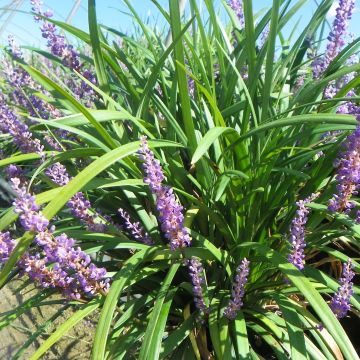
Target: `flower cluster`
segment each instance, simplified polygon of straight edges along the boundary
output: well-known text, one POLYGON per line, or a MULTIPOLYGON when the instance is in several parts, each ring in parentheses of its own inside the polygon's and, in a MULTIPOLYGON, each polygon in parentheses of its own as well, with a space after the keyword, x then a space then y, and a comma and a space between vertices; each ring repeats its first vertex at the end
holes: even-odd
POLYGON ((345 212, 347 215, 355 205, 350 199, 352 195, 357 195, 360 183, 360 126, 358 126, 354 132, 348 136, 344 144, 345 149, 337 160, 335 164, 337 171, 336 179, 337 183, 336 188, 337 192, 330 201, 328 207, 330 211, 345 212))
POLYGON ((145 244, 150 245, 154 244, 153 240, 150 237, 148 233, 144 231, 144 229, 140 224, 139 222, 135 222, 135 223, 131 221, 130 216, 126 211, 121 208, 117 210, 123 219, 124 219, 126 228, 130 233, 136 240, 144 243, 145 244))
POLYGON ((15 192, 17 196, 13 203, 15 213, 19 214, 21 224, 26 231, 41 232, 45 230, 49 224, 49 222, 42 214, 39 210, 39 206, 35 203, 35 197, 28 193, 25 187, 21 183, 19 178, 12 178, 12 187, 15 192))
POLYGON ((203 287, 204 282, 205 284, 204 271, 201 262, 197 258, 193 257, 187 261, 187 263, 193 287, 194 300, 196 308, 200 311, 201 318, 207 315, 209 311, 209 309, 206 305, 204 300, 203 287))
POLYGON ((49 263, 55 263, 57 269, 64 272, 66 287, 66 293, 70 298, 77 299, 81 298, 81 293, 84 293, 88 296, 92 296, 97 293, 106 292, 108 287, 109 279, 103 280, 106 275, 106 269, 97 267, 92 262, 90 256, 83 252, 80 247, 75 248, 75 240, 69 237, 64 233, 59 236, 53 236, 52 229, 38 233, 35 239, 36 244, 43 248, 46 261, 49 263))
POLYGON ((0 232, 0 264, 6 262, 8 259, 15 246, 15 240, 12 239, 9 232, 0 232))
POLYGON ((245 257, 239 265, 236 270, 236 274, 231 295, 231 298, 228 305, 224 311, 224 315, 231 320, 235 319, 239 310, 240 310, 243 305, 243 299, 245 292, 245 285, 248 279, 249 271, 250 271, 249 267, 250 263, 245 257))
MULTIPOLYGON (((144 135, 141 139, 141 146, 139 151, 141 158, 144 162, 143 167, 145 173, 144 182, 149 185, 151 192, 155 195, 156 201, 156 206, 159 213, 159 220, 162 230, 169 241, 171 250, 175 250, 179 248, 183 248, 191 245, 191 238, 189 232, 184 226, 184 221, 183 208, 176 198, 171 188, 162 184, 165 179, 159 160, 155 159, 154 153, 149 148, 146 137, 144 135)), ((193 286, 194 299, 196 307, 200 312, 199 320, 203 318, 208 313, 208 309, 205 303, 202 288, 204 284, 204 272, 200 260, 193 257, 191 260, 186 261, 193 286)))
POLYGON ((312 194, 308 198, 295 202, 298 207, 296 214, 292 221, 290 229, 290 239, 291 249, 290 253, 288 257, 288 261, 294 265, 301 271, 304 267, 304 261, 305 257, 304 252, 304 248, 306 247, 305 236, 305 226, 307 222, 308 218, 307 217, 310 211, 310 209, 304 206, 314 200, 319 194, 312 194))
MULTIPOLYGON (((64 36, 59 34, 56 26, 37 15, 35 15, 34 18, 36 22, 42 21, 41 29, 42 35, 47 41, 47 45, 51 51, 52 54, 62 58, 64 65, 73 69, 79 71, 81 66, 80 59, 78 52, 70 45, 66 44, 64 36)), ((43 12, 42 8, 43 2, 40 0, 31 0, 32 9, 35 13, 45 17, 51 18, 54 14, 49 10, 43 12)))
MULTIPOLYGON (((4 104, 0 106, 0 129, 3 132, 12 136, 15 142, 23 153, 36 152, 43 155, 43 147, 38 139, 34 139, 32 133, 28 131, 28 127, 24 122, 20 121, 17 117, 3 101, 4 104)), ((90 206, 89 200, 86 200, 83 193, 78 193, 67 203, 71 209, 74 216, 79 218, 83 223, 93 230, 101 232, 105 231, 105 225, 95 223, 96 216, 89 214, 90 206)), ((31 101, 22 101, 20 96, 17 99, 17 103, 26 107, 31 115, 38 116, 45 119, 49 117, 49 113, 55 114, 54 109, 45 102, 34 96, 31 101)), ((70 178, 65 167, 59 163, 55 163, 44 172, 53 182, 60 186, 64 186, 69 182, 70 178)), ((49 136, 47 136, 48 143, 53 145, 54 149, 60 150, 59 145, 49 136)), ((40 4, 36 5, 34 1, 34 12, 40 4)), ((23 86, 24 82, 20 82, 18 86, 23 86)), ((21 74, 28 74, 21 69, 21 74)), ((62 115, 58 111, 57 115, 62 115)), ((13 86, 17 86, 15 83, 13 86)))
POLYGON ((336 10, 336 14, 335 19, 332 26, 332 29, 328 37, 329 42, 326 49, 326 62, 329 64, 338 54, 340 50, 344 47, 345 43, 345 37, 347 36, 347 32, 348 22, 351 18, 355 5, 355 0, 340 0, 338 6, 336 10))
MULTIPOLYGON (((56 25, 35 14, 34 18, 36 22, 43 21, 40 29, 44 38, 47 39, 47 45, 53 55, 62 59, 62 64, 67 67, 80 73, 88 80, 94 84, 96 84, 96 76, 88 69, 83 69, 83 65, 81 62, 79 54, 73 46, 66 43, 65 38, 59 32, 56 25)), ((69 79, 68 85, 72 90, 79 100, 83 100, 87 107, 91 107, 94 94, 93 89, 83 81, 79 84, 71 79, 69 79)), ((48 18, 50 18, 54 15, 50 10, 43 12, 42 7, 43 2, 40 0, 31 0, 32 9, 35 13, 48 18)))
POLYGON ((350 299, 353 293, 353 285, 352 280, 355 275, 356 274, 352 271, 353 265, 350 259, 344 264, 342 272, 342 276, 339 280, 341 285, 338 290, 334 295, 331 300, 330 307, 338 319, 345 317, 347 313, 350 309, 350 299))
POLYGON ((78 192, 68 201, 67 206, 71 209, 71 213, 77 218, 81 220, 87 227, 90 230, 97 232, 104 232, 107 226, 103 223, 97 223, 96 220, 99 217, 98 214, 94 214, 90 213, 91 205, 90 201, 86 199, 84 193, 78 192))
POLYGON ((16 43, 14 39, 13 35, 10 34, 8 37, 9 50, 11 54, 14 59, 22 59, 23 55, 21 50, 17 44, 16 43))
POLYGON ((241 28, 243 28, 245 26, 245 22, 243 8, 243 4, 242 0, 228 0, 227 3, 230 8, 234 11, 238 18, 240 23, 241 28))
POLYGON ((5 134, 12 136, 16 145, 17 145, 22 152, 27 153, 35 152, 43 156, 43 147, 38 139, 33 139, 32 134, 29 130, 27 125, 20 121, 13 111, 7 106, 2 95, 0 95, 0 131, 5 134))
POLYGON ((145 135, 141 139, 141 147, 139 152, 141 156, 142 160, 144 160, 143 167, 145 174, 144 182, 148 184, 152 192, 156 198, 156 206, 159 213, 159 219, 162 230, 169 241, 171 250, 175 250, 179 248, 190 246, 191 238, 188 231, 184 226, 183 206, 178 202, 172 189, 172 188, 163 185, 162 183, 165 178, 159 161, 154 157, 154 153, 150 150, 145 135))
MULTIPOLYGON (((42 214, 39 207, 35 202, 35 198, 27 192, 25 187, 21 184, 19 179, 12 178, 13 188, 17 195, 14 205, 15 207, 14 211, 20 215, 20 223, 26 231, 31 231, 36 233, 35 242, 44 252, 33 255, 26 253, 19 262, 19 266, 23 273, 28 274, 31 279, 36 280, 43 288, 54 287, 60 288, 63 293, 70 298, 75 299, 80 299, 83 293, 87 296, 92 296, 98 293, 103 293, 107 291, 109 286, 109 279, 104 279, 106 275, 106 270, 98 267, 92 263, 90 256, 83 252, 80 247, 75 248, 75 239, 69 238, 65 233, 58 236, 53 235, 55 227, 48 228, 49 222, 42 214), (54 265, 49 269, 50 263, 54 265)), ((14 247, 14 243, 9 234, 6 233, 1 236, 0 243, 1 257, 5 260, 14 247)))
POLYGON ((347 31, 348 23, 351 18, 354 8, 355 4, 354 0, 340 0, 338 6, 336 10, 336 14, 335 19, 328 37, 328 43, 326 48, 326 52, 324 57, 317 57, 312 63, 313 72, 313 76, 315 79, 319 78, 326 69, 330 63, 338 54, 345 44, 345 40, 347 35, 348 35, 347 31))
MULTIPOLYGON (((5 59, 4 63, 3 72, 2 72, 7 81, 10 86, 9 96, 15 104, 17 104, 27 110, 30 117, 39 117, 45 119, 47 119, 61 116, 61 112, 57 110, 54 106, 41 99, 37 96, 32 94, 27 94, 25 90, 30 89, 34 91, 39 91, 48 97, 49 93, 32 79, 29 73, 20 66, 16 64, 11 63, 5 59)), ((10 52, 13 60, 23 60, 23 55, 19 48, 16 44, 13 37, 10 34, 8 40, 10 52)), ((33 124, 33 122, 30 118, 26 118, 26 123, 33 124)))
POLYGON ((52 165, 45 170, 45 174, 56 184, 60 186, 63 186, 67 184, 70 180, 70 178, 64 165, 60 164, 62 163, 57 162, 52 165))

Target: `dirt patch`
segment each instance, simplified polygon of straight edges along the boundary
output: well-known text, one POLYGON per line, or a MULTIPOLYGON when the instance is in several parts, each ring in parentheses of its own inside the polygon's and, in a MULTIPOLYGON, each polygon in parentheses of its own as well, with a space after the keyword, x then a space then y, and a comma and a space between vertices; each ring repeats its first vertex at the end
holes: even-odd
MULTIPOLYGON (((11 360, 22 346, 27 342, 30 337, 37 332, 41 332, 37 338, 25 349, 18 359, 27 360, 39 347, 42 342, 62 323, 74 312, 70 307, 62 312, 63 305, 58 305, 49 305, 31 309, 12 322, 11 325, 0 331, 0 360, 11 360), (48 320, 52 317, 58 317, 48 324, 48 320)), ((96 318, 89 320, 85 320, 79 324, 70 331, 45 354, 41 359, 48 360, 85 360, 90 359, 91 345, 94 335, 96 318)), ((28 299, 36 294, 39 290, 28 291, 28 289, 17 292, 16 289, 23 283, 20 281, 15 281, 3 288, 0 292, 0 324, 4 318, 6 313, 14 309, 28 299)), ((55 300, 58 299, 54 296, 46 300, 55 300)))

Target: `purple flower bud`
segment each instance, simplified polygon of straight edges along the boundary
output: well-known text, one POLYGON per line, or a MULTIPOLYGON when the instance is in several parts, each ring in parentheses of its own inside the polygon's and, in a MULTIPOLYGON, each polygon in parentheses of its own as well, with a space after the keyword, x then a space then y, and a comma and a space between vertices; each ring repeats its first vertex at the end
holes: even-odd
POLYGON ((350 299, 353 293, 353 285, 352 280, 355 275, 356 274, 352 271, 353 265, 350 258, 347 262, 343 267, 342 276, 339 280, 341 285, 338 290, 334 295, 329 306, 338 319, 345 317, 350 309, 350 299))
POLYGON ((131 222, 131 220, 129 214, 121 208, 118 211, 125 222, 125 227, 136 240, 148 245, 153 245, 154 243, 147 232, 145 232, 143 227, 141 226, 139 222, 135 222, 135 223, 131 222))
POLYGON ((203 291, 203 287, 205 284, 204 274, 204 270, 200 261, 196 257, 192 257, 187 263, 193 287, 194 300, 196 308, 200 311, 200 320, 209 313, 209 309, 206 305, 204 299, 203 291))
POLYGON ((24 175, 23 171, 22 170, 19 166, 11 164, 6 168, 6 173, 9 179, 14 178, 16 178, 23 179, 24 175))
POLYGON ((227 307, 224 311, 224 316, 231 320, 235 319, 239 310, 240 310, 243 305, 243 299, 245 292, 244 288, 246 283, 248 279, 250 262, 245 258, 244 258, 239 265, 236 270, 236 274, 232 289, 231 298, 227 307))
POLYGON ((154 153, 150 150, 145 135, 141 139, 141 147, 139 152, 143 161, 144 159, 143 167, 145 174, 144 182, 148 184, 152 193, 156 196, 156 206, 159 213, 159 220, 163 233, 170 243, 170 249, 174 250, 185 247, 190 246, 191 242, 191 238, 189 232, 184 226, 184 222, 183 207, 177 200, 171 188, 163 185, 162 183, 165 178, 159 161, 154 157, 154 153))
MULTIPOLYGON (((88 69, 82 70, 83 66, 81 62, 79 53, 75 50, 73 46, 66 43, 65 37, 60 34, 56 25, 49 22, 45 19, 41 19, 38 15, 33 18, 38 22, 42 20, 42 24, 40 28, 42 35, 47 41, 47 45, 53 55, 61 58, 63 65, 71 69, 83 74, 83 76, 92 82, 96 83, 95 75, 88 69)), ((69 81, 68 85, 74 93, 78 99, 83 101, 88 107, 92 107, 92 101, 95 95, 94 90, 83 81, 79 83, 74 81, 69 81)), ((50 17, 53 15, 50 11, 43 13, 41 7, 42 3, 39 1, 31 1, 33 11, 45 16, 50 17)))
POLYGON ((306 247, 305 236, 305 226, 307 222, 308 218, 307 217, 310 211, 310 209, 304 206, 314 200, 320 194, 313 194, 305 199, 297 202, 298 209, 290 227, 290 239, 291 249, 290 253, 288 257, 288 261, 294 265, 301 271, 304 267, 304 261, 305 257, 304 252, 304 248, 306 247))
POLYGON ((328 43, 326 49, 325 58, 317 58, 313 61, 312 65, 313 69, 313 76, 315 79, 319 78, 329 65, 339 53, 346 43, 345 39, 348 34, 347 29, 349 20, 351 19, 352 13, 354 9, 355 4, 355 0, 340 0, 338 6, 336 10, 336 15, 330 32, 328 38, 328 43))
POLYGON ((14 112, 12 112, 5 102, 3 98, 0 98, 0 131, 13 137, 15 143, 19 148, 22 152, 27 153, 35 152, 43 156, 43 147, 38 139, 33 139, 32 134, 28 129, 27 125, 26 125, 18 119, 14 112))
POLYGON ((43 231, 48 227, 49 222, 41 213, 38 206, 35 202, 35 198, 27 192, 24 186, 21 186, 20 179, 16 178, 11 179, 12 183, 12 187, 17 195, 17 199, 12 203, 15 207, 14 212, 19 214, 21 224, 26 231, 30 231, 39 232, 43 231))
POLYGON ((12 239, 9 232, 0 232, 0 265, 6 262, 7 261, 15 246, 15 240, 12 239))
POLYGON ((22 51, 21 50, 17 44, 15 42, 13 35, 10 34, 8 37, 8 39, 9 49, 11 54, 14 59, 22 59, 23 57, 22 51))
POLYGON ((46 169, 45 174, 56 184, 60 186, 63 186, 67 184, 70 180, 69 176, 66 169, 63 165, 58 162, 46 169))
POLYGON ((348 136, 344 143, 345 150, 341 153, 335 164, 337 168, 336 182, 337 180, 336 193, 329 202, 328 210, 335 212, 343 212, 348 214, 355 205, 350 199, 352 195, 356 195, 360 184, 360 126, 358 126, 354 132, 348 136))
POLYGON ((244 28, 245 24, 244 14, 243 9, 243 4, 242 0, 228 0, 227 3, 230 8, 234 11, 238 18, 240 23, 241 28, 244 28))

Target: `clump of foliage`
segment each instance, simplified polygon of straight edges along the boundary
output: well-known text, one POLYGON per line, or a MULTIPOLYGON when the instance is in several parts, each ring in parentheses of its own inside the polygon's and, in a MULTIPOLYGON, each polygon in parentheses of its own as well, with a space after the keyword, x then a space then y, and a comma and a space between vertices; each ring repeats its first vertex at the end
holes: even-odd
MULTIPOLYGON (((360 184, 360 143, 357 51, 360 39, 349 39, 347 28, 355 2, 341 0, 330 31, 325 20, 333 0, 322 0, 306 26, 287 35, 290 24, 306 1, 274 0, 270 10, 254 15, 252 0, 222 2, 220 11, 212 1, 204 0, 202 13, 197 0, 190 0, 184 17, 177 1, 169 0, 169 12, 152 0, 169 27, 169 35, 154 30, 142 21, 129 0, 124 1, 139 30, 129 35, 97 23, 95 0, 88 1, 89 33, 54 19, 51 12, 42 8, 41 1, 32 0, 33 15, 47 44, 47 50, 31 49, 25 52, 11 39, 3 54, 0 111, 2 189, 5 203, 0 218, 0 287, 20 276, 28 289, 41 289, 29 301, 10 312, 0 314, 0 330, 30 308, 44 306, 55 292, 63 298, 62 306, 74 308, 72 315, 44 340, 30 359, 38 359, 75 325, 93 314, 99 314, 92 349, 92 359, 264 359, 269 357, 299 359, 359 359, 342 318, 359 319, 360 299, 355 274, 359 269, 360 212, 357 197, 360 184), (61 30, 80 40, 80 48, 71 44, 61 30)), ((42 333, 40 324, 35 336, 17 352, 15 359, 42 333)))

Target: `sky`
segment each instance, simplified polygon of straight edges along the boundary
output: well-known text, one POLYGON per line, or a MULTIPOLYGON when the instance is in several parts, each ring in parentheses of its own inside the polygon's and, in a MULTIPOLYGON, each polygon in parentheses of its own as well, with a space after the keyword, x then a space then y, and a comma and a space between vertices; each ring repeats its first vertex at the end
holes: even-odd
MULTIPOLYGON (((7 8, 10 4, 14 5, 19 2, 18 11, 0 11, 0 45, 5 45, 9 34, 13 35, 18 43, 22 45, 41 47, 45 47, 45 40, 42 39, 38 24, 34 22, 32 16, 23 12, 30 12, 30 0, 0 0, 0 9, 7 8)), ((98 22, 126 33, 131 33, 133 29, 132 19, 125 5, 122 0, 97 0, 97 8, 98 22)), ((150 0, 129 0, 142 19, 148 21, 153 24, 156 23, 161 27, 166 23, 150 0)), ((76 1, 74 0, 43 0, 44 4, 44 9, 53 9, 55 19, 65 21, 70 13, 76 1)), ((302 8, 289 25, 289 30, 300 19, 299 31, 305 23, 307 23, 320 0, 308 0, 307 4, 302 8)), ((71 21, 72 25, 87 31, 88 27, 87 18, 87 0, 82 0, 80 7, 71 21)), ((360 36, 360 12, 356 8, 350 27, 350 31, 356 36, 360 36)), ((271 6, 273 0, 253 0, 254 11, 268 10, 271 6)), ((328 15, 328 20, 332 22, 336 7, 336 2, 328 15)), ((158 0, 161 6, 167 9, 168 0, 158 0)), ((221 0, 213 0, 218 6, 221 0)), ((360 0, 357 0, 359 7, 360 9, 360 0)), ((203 1, 198 0, 199 3, 203 1)))

